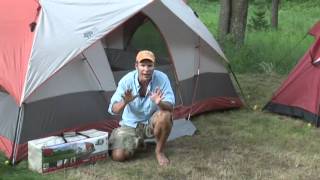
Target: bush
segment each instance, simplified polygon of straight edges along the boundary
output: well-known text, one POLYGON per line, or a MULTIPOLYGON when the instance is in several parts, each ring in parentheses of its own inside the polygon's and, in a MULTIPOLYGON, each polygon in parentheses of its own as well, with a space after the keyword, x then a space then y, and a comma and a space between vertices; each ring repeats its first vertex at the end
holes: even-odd
POLYGON ((252 15, 249 21, 248 28, 248 30, 255 30, 257 31, 266 30, 269 28, 269 24, 267 20, 266 19, 266 13, 267 9, 266 7, 267 3, 266 0, 255 0, 253 4, 254 6, 253 14, 252 15))

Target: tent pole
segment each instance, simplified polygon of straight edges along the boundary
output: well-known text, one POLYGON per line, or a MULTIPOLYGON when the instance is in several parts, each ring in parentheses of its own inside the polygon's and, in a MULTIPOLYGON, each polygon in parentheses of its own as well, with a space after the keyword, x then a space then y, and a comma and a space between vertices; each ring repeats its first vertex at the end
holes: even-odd
POLYGON ((247 99, 246 100, 246 96, 245 96, 243 91, 235 74, 232 69, 231 64, 228 63, 227 66, 228 64, 228 68, 235 80, 238 87, 240 91, 240 93, 243 98, 245 105, 246 105, 250 107, 250 106, 247 99))
POLYGON ((83 60, 86 61, 86 62, 89 66, 96 79, 98 82, 100 89, 100 93, 104 98, 108 103, 108 101, 106 97, 103 92, 105 91, 103 89, 101 83, 96 73, 95 73, 93 68, 87 58, 83 52, 81 53, 84 58, 83 60))
POLYGON ((291 57, 292 53, 293 52, 295 52, 292 50, 295 50, 298 45, 307 37, 308 33, 306 33, 302 38, 302 39, 297 42, 292 48, 292 49, 291 49, 285 54, 283 54, 285 55, 281 57, 280 60, 281 62, 286 56, 287 58, 290 54, 291 57))
POLYGON ((15 165, 16 161, 17 154, 18 150, 18 146, 20 139, 21 132, 22 120, 23 104, 19 107, 19 109, 17 121, 15 133, 15 136, 13 144, 12 156, 12 160, 11 164, 14 165, 15 165))
POLYGON ((93 68, 87 59, 87 58, 84 54, 83 52, 81 53, 84 58, 83 60, 86 61, 90 68, 95 77, 99 84, 100 90, 103 90, 100 80, 99 80, 97 75, 94 71, 93 68))
POLYGON ((190 120, 191 115, 193 108, 193 104, 195 99, 198 86, 198 82, 200 73, 200 55, 201 47, 200 38, 198 35, 198 45, 194 48, 197 48, 198 55, 197 58, 194 58, 198 60, 197 68, 197 72, 196 76, 194 89, 191 103, 191 107, 189 112, 187 120, 190 120))
POLYGON ((315 126, 318 127, 319 126, 318 122, 319 124, 318 120, 319 121, 320 108, 320 104, 318 102, 318 113, 317 114, 315 126))

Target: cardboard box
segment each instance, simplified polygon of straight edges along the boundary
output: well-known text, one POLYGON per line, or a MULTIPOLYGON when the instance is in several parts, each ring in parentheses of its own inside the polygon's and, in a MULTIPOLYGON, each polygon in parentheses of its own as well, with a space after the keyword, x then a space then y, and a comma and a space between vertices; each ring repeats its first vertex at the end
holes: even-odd
POLYGON ((29 169, 42 173, 50 172, 56 170, 69 167, 73 167, 81 164, 90 162, 94 162, 98 160, 106 159, 108 155, 108 134, 109 133, 92 129, 90 130, 78 132, 73 135, 68 134, 63 137, 57 136, 53 136, 45 138, 34 140, 28 142, 28 163, 29 169))

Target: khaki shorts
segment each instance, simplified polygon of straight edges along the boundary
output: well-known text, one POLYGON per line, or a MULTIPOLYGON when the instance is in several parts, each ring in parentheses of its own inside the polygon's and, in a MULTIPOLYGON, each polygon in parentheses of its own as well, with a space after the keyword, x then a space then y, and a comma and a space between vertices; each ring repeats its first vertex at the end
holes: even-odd
POLYGON ((146 124, 138 123, 137 127, 135 128, 128 126, 122 126, 113 130, 109 139, 109 148, 110 150, 117 149, 124 149, 128 151, 132 156, 136 150, 145 146, 144 141, 144 139, 152 138, 154 137, 153 132, 152 122, 154 118, 153 118, 156 113, 154 113, 150 120, 148 124, 146 124))

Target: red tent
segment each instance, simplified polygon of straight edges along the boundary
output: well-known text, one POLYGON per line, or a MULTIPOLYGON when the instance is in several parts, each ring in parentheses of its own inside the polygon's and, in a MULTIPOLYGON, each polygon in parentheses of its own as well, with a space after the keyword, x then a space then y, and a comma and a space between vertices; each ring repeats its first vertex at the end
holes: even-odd
POLYGON ((313 36, 318 37, 320 36, 320 21, 319 21, 309 30, 309 34, 313 36))
POLYGON ((286 79, 281 86, 276 92, 269 103, 264 108, 270 111, 277 113, 291 116, 301 118, 314 124, 317 126, 319 125, 320 101, 320 20, 309 30, 309 34, 317 38, 313 45, 309 48, 305 54, 286 79))

